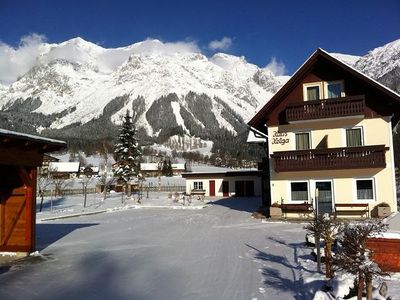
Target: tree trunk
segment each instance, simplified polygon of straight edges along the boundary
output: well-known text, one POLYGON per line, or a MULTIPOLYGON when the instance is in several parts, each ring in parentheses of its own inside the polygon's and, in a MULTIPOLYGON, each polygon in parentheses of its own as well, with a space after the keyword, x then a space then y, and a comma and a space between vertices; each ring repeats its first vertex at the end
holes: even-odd
POLYGON ((41 199, 39 211, 41 212, 42 211, 44 196, 43 197, 44 193, 41 191, 39 192, 40 194, 41 199))
POLYGON ((372 276, 368 274, 365 278, 366 290, 366 296, 367 300, 372 300, 372 287, 373 289, 372 282, 372 276))
POLYGON ((332 247, 332 241, 327 239, 325 241, 325 258, 326 276, 327 278, 331 278, 333 277, 332 262, 332 251, 331 253, 332 247))
POLYGON ((364 277, 363 275, 359 275, 358 282, 358 291, 357 300, 362 300, 363 291, 364 287, 364 277))

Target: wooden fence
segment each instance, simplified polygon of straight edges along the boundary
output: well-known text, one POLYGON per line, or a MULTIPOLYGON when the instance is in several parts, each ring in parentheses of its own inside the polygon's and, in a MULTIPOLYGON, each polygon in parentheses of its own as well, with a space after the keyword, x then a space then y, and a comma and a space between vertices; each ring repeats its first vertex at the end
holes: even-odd
MULTIPOLYGON (((148 191, 149 192, 185 192, 186 190, 186 186, 176 185, 168 185, 164 186, 144 186, 142 190, 143 193, 148 191)), ((60 192, 62 196, 83 194, 83 189, 81 188, 76 188, 74 189, 64 189, 60 192)), ((97 192, 99 188, 93 187, 88 187, 87 190, 87 194, 93 194, 97 192)), ((45 191, 43 196, 47 197, 53 195, 53 197, 55 193, 54 189, 50 190, 45 191)), ((40 197, 39 192, 36 196, 40 197)))

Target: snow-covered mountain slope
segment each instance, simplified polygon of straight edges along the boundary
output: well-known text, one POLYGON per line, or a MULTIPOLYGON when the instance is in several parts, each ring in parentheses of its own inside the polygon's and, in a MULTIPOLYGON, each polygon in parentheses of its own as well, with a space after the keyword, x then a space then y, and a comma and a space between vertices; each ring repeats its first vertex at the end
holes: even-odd
POLYGON ((236 134, 238 129, 235 123, 251 118, 257 107, 265 103, 289 77, 276 77, 268 70, 260 68, 247 62, 245 58, 219 53, 210 58, 185 47, 169 47, 168 43, 163 43, 157 40, 148 40, 122 48, 106 49, 77 37, 60 44, 44 44, 37 58, 37 65, 8 87, 2 86, 0 90, 0 107, 2 111, 9 111, 23 104, 25 111, 47 115, 58 114, 56 119, 51 123, 50 128, 59 129, 78 122, 84 124, 103 115, 105 110, 112 100, 120 97, 124 99, 110 117, 113 122, 118 122, 127 109, 135 110, 137 126, 144 128, 149 136, 157 136, 160 130, 148 112, 153 107, 153 114, 158 113, 160 117, 169 111, 170 125, 181 127, 185 134, 194 134, 189 122, 204 128, 208 119, 200 116, 193 104, 188 103, 188 99, 192 99, 191 93, 208 98, 207 113, 213 114, 219 128, 224 128, 236 134), (164 97, 168 103, 158 110, 153 106, 164 97), (227 107, 232 111, 227 118, 227 107), (170 95, 175 95, 171 101, 170 95))
MULTIPOLYGON (((108 132, 113 123, 119 123, 127 108, 133 112, 135 124, 148 136, 166 141, 170 136, 179 135, 197 136, 206 139, 213 139, 219 130, 226 130, 235 135, 245 130, 245 123, 288 80, 289 76, 276 76, 269 70, 247 62, 244 58, 222 53, 218 53, 209 58, 202 54, 195 44, 163 43, 157 40, 147 40, 124 47, 108 49, 79 38, 75 38, 59 44, 40 44, 36 51, 35 63, 29 70, 7 85, 0 83, 0 127, 13 123, 8 129, 24 129, 22 125, 27 124, 34 130, 48 129, 68 132, 72 137, 77 131, 85 132, 86 136, 91 136, 98 132, 108 132)), ((334 56, 393 89, 400 92, 400 39, 384 46, 374 49, 362 57, 344 54, 334 53, 334 56)))
POLYGON ((400 93, 400 39, 399 39, 380 47, 379 47, 371 51, 366 55, 359 59, 354 66, 360 71, 369 76, 377 80, 381 83, 396 91, 400 93))

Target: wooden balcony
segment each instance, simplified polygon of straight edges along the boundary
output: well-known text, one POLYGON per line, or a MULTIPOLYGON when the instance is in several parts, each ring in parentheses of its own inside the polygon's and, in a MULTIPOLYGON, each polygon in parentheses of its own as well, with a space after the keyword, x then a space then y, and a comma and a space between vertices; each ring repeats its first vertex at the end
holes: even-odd
POLYGON ((301 103, 291 104, 286 107, 286 120, 290 123, 298 121, 332 118, 340 118, 354 116, 365 116, 365 98, 363 94, 358 96, 352 96, 339 98, 310 101, 302 101, 301 103))
POLYGON ((341 148, 319 149, 274 152, 271 156, 274 161, 274 167, 276 172, 306 171, 311 170, 328 170, 351 169, 374 168, 386 168, 385 151, 389 149, 382 145, 377 145, 375 146, 349 147, 341 148))

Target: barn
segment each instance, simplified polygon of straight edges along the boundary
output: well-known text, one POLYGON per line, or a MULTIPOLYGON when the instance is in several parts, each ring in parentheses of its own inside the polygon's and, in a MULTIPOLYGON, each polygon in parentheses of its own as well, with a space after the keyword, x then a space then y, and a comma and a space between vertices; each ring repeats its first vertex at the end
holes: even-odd
POLYGON ((37 167, 42 165, 44 153, 56 151, 66 148, 66 143, 62 141, 0 129, 0 251, 25 252, 31 252, 35 250, 35 225, 36 221, 35 216, 37 171, 37 167))

